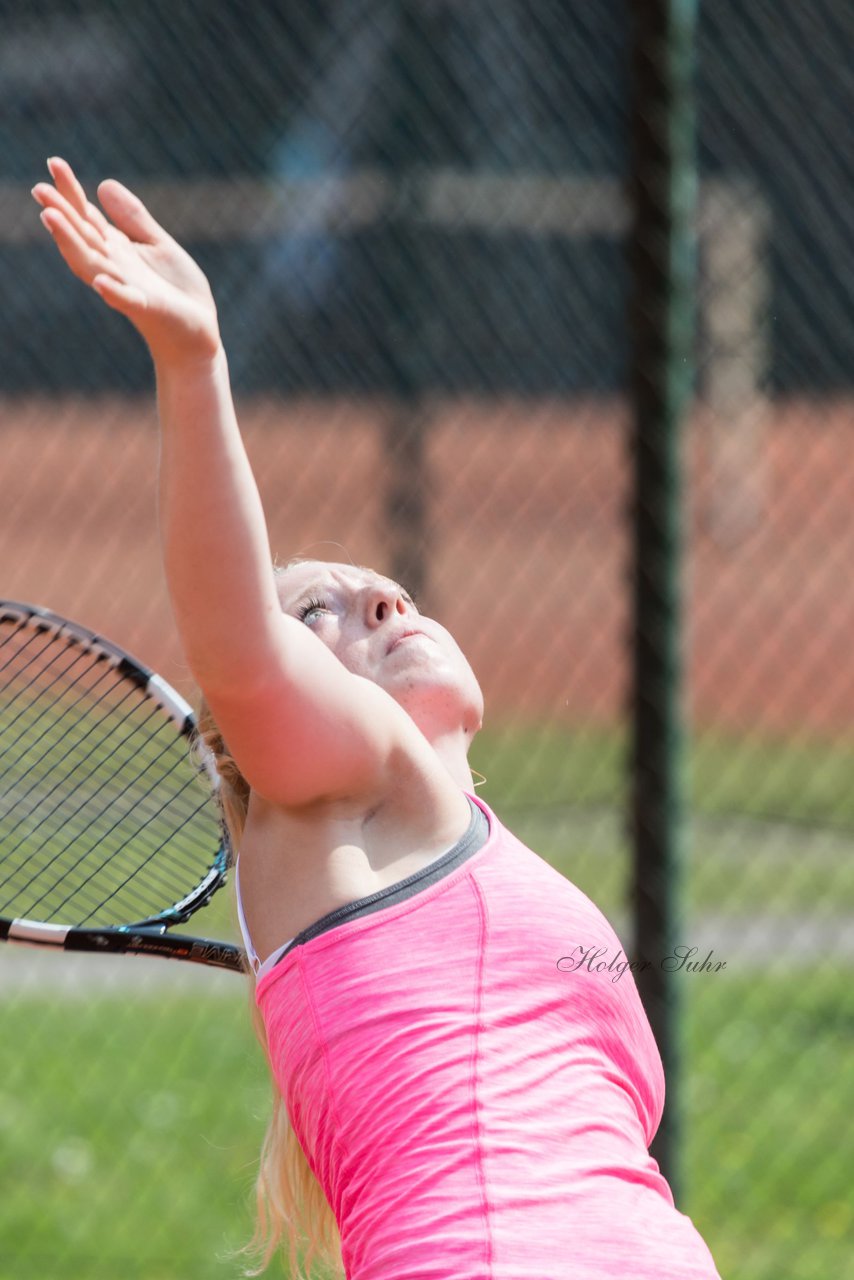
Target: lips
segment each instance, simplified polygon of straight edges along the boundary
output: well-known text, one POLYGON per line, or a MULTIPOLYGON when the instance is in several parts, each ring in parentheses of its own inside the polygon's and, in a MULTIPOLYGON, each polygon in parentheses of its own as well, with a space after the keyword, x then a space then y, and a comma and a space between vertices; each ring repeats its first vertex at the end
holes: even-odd
POLYGON ((396 634, 390 642, 386 651, 387 655, 391 654, 398 646, 401 643, 408 638, 415 636, 420 636, 424 638, 428 638, 424 632, 416 628, 408 628, 396 634))

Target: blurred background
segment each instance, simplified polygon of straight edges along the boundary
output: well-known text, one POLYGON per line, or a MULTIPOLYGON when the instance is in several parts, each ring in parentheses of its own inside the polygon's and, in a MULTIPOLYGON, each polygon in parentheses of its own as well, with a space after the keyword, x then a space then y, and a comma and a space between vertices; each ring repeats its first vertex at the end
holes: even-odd
MULTIPOLYGON (((117 640, 191 697, 160 573, 154 492, 157 442, 151 366, 137 335, 65 272, 28 196, 49 154, 64 154, 90 188, 109 175, 129 183, 208 272, 217 298, 242 424, 265 502, 275 554, 349 558, 401 577, 461 641, 484 685, 488 718, 473 761, 488 779, 483 793, 505 822, 593 897, 631 946, 627 805, 631 531, 628 372, 629 6, 617 0, 363 0, 72 2, 4 6, 0 62, 0 432, 4 481, 0 513, 0 596, 45 605, 117 640)), ((820 1280, 846 1272, 854 1229, 851 1146, 854 926, 854 364, 852 360, 854 12, 847 0, 708 0, 700 9, 696 45, 698 183, 695 390, 682 441, 686 552, 683 574, 687 805, 680 928, 684 943, 725 969, 680 974, 681 1106, 679 1208, 695 1220, 725 1278, 820 1280)), ((238 1276, 236 1250, 252 1232, 251 1188, 270 1092, 240 979, 134 959, 90 966, 6 947, 0 955, 0 1277, 170 1280, 238 1276)), ((234 933, 226 900, 193 920, 194 933, 234 933)))

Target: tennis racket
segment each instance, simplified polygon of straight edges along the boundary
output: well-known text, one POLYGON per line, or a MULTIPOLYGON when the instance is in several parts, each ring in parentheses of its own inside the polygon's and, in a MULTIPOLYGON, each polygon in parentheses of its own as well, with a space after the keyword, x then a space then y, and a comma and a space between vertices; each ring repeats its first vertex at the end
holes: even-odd
POLYGON ((0 600, 0 940, 89 952, 157 955, 240 971, 244 970, 245 954, 235 945, 166 932, 173 926, 187 921, 224 883, 231 852, 216 797, 219 780, 213 756, 199 739, 191 708, 167 683, 116 646, 84 628, 40 607, 0 600))

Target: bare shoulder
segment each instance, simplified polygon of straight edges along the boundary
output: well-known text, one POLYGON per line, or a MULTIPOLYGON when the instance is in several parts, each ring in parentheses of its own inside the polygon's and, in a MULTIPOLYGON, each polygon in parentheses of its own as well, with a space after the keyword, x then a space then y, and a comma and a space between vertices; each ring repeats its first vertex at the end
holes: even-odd
POLYGON ((339 796, 298 807, 277 805, 256 795, 252 799, 240 854, 243 906, 255 947, 263 957, 327 913, 395 883, 419 870, 454 845, 466 831, 470 820, 470 803, 426 742, 427 755, 402 753, 387 784, 372 795, 339 796))
POLYGON ((256 793, 252 794, 243 848, 248 856, 281 861, 318 861, 318 857, 346 846, 360 850, 365 867, 378 874, 419 853, 431 854, 448 843, 453 844, 466 830, 471 813, 467 797, 431 747, 413 725, 412 735, 407 735, 369 788, 342 794, 331 794, 298 806, 276 803, 256 793))

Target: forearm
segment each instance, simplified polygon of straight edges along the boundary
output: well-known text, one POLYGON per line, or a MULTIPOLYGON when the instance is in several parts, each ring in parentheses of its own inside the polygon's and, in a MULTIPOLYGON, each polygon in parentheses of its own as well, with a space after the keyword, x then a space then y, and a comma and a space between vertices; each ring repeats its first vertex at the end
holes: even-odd
POLYGON ((262 679, 279 613, 266 526, 259 494, 239 431, 230 390, 225 354, 221 351, 213 360, 178 369, 162 363, 157 368, 158 405, 162 435, 160 463, 159 514, 165 571, 176 620, 190 667, 201 686, 212 691, 262 679))
POLYGON ((135 195, 113 179, 101 183, 97 191, 105 214, 90 203, 68 163, 54 157, 48 164, 55 185, 39 182, 32 192, 42 210, 41 217, 71 271, 95 291, 105 303, 128 318, 147 343, 157 371, 158 399, 162 430, 160 513, 165 568, 173 605, 188 662, 205 692, 243 690, 262 684, 272 656, 279 655, 284 626, 277 598, 263 510, 237 425, 213 297, 204 274, 188 254, 162 229, 135 195))

